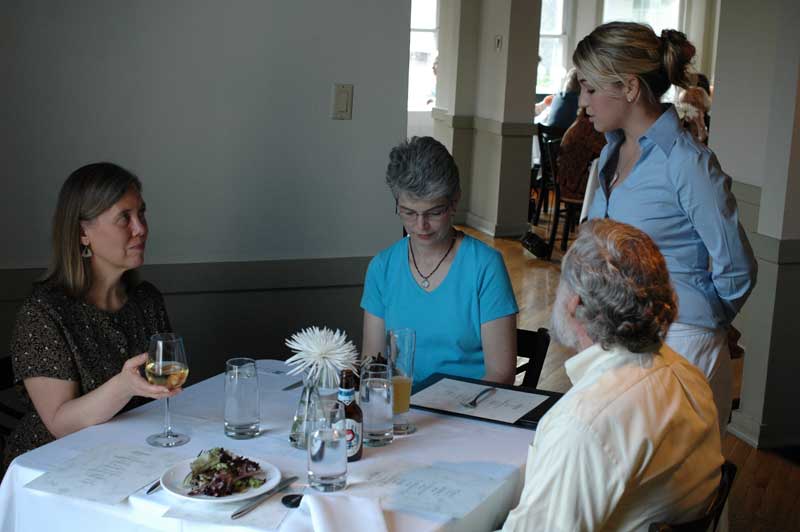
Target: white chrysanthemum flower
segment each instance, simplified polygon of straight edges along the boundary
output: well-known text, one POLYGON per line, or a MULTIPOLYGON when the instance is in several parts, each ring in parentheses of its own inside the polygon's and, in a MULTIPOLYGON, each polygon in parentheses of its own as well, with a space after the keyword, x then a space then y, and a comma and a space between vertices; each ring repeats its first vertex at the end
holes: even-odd
POLYGON ((341 370, 348 369, 355 370, 355 364, 358 358, 358 352, 352 342, 347 340, 346 334, 338 329, 334 332, 327 328, 311 327, 300 331, 287 340, 286 344, 295 354, 287 360, 286 364, 294 367, 288 371, 288 375, 295 375, 308 370, 308 377, 313 380, 319 379, 330 382, 331 377, 337 384, 341 370))

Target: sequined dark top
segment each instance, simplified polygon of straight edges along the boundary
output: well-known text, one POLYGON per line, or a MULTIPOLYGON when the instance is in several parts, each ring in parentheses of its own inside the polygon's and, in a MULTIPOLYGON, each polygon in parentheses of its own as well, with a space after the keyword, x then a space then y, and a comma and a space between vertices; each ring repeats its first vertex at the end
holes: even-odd
MULTIPOLYGON (((35 285, 32 295, 24 302, 17 316, 11 340, 11 354, 15 380, 28 410, 6 442, 4 464, 8 465, 16 456, 54 440, 36 412, 22 382, 25 378, 46 377, 79 382, 81 395, 95 389, 120 372, 126 360, 147 350, 150 336, 159 332, 170 332, 171 328, 162 295, 152 284, 143 281, 131 290, 124 306, 116 312, 106 312, 86 302, 70 297, 60 288, 46 282, 35 285)), ((123 410, 132 408, 146 402, 144 398, 134 397, 123 410)))

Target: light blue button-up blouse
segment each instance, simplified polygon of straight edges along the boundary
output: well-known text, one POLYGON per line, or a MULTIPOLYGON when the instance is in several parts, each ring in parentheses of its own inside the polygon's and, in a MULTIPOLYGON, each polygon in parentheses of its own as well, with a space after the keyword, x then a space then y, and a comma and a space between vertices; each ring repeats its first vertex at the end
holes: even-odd
POLYGON ((602 151, 599 162, 599 185, 589 209, 588 218, 606 217, 632 225, 646 232, 657 244, 665 258, 679 302, 678 322, 712 329, 729 324, 744 303, 755 283, 757 267, 751 247, 738 219, 737 203, 731 192, 731 178, 723 172, 714 153, 704 145, 698 143, 680 124, 675 108, 670 105, 639 140, 641 156, 626 179, 609 192, 608 186, 616 169, 620 146, 624 139, 623 131, 618 130, 606 134, 608 143, 602 151))

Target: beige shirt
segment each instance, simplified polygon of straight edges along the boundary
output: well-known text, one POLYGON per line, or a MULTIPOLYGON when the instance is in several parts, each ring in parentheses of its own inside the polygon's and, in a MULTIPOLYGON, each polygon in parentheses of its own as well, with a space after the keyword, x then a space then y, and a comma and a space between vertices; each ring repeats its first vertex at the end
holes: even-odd
POLYGON ((702 373, 664 344, 656 354, 636 354, 619 347, 607 351, 595 344, 568 360, 564 366, 574 386, 541 420, 528 456, 524 488, 518 507, 511 511, 503 527, 504 531, 646 530, 650 523, 660 521, 675 523, 690 520, 703 514, 717 490, 723 461, 716 410, 711 391, 702 373))

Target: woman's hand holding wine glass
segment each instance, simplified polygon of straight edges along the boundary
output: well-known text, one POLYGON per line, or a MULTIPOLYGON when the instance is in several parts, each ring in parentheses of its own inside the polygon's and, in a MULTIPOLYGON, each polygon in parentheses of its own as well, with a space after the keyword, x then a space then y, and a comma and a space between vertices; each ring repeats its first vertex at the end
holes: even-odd
POLYGON ((155 399, 164 399, 169 397, 173 397, 182 391, 181 387, 185 379, 185 375, 179 384, 177 384, 177 379, 173 378, 172 382, 161 384, 157 379, 152 380, 148 377, 147 381, 141 374, 140 368, 146 365, 149 354, 145 352, 131 358, 126 361, 118 376, 124 388, 131 397, 136 396, 140 396, 155 399))
POLYGON ((154 335, 151 340, 145 365, 145 374, 150 384, 140 383, 139 386, 145 386, 149 390, 155 389, 165 397, 165 419, 163 432, 149 436, 146 440, 150 445, 164 447, 172 447, 185 444, 190 440, 189 436, 173 432, 170 424, 169 398, 178 392, 188 376, 189 369, 182 339, 179 335, 168 333, 154 335))

